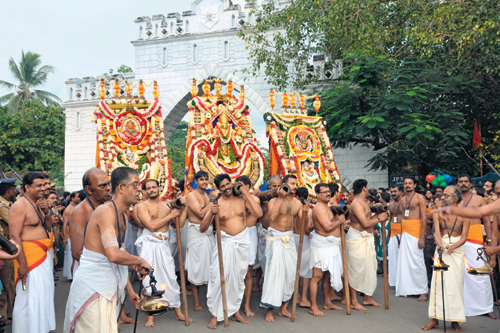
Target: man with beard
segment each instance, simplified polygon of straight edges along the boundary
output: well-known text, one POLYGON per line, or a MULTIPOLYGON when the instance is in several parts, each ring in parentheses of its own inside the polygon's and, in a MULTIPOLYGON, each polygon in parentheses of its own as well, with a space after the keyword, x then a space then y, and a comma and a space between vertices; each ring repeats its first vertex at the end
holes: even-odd
MULTIPOLYGON (((499 319, 493 310, 493 296, 489 276, 482 276, 469 274, 465 274, 464 283, 464 294, 465 316, 474 316, 486 314, 493 319, 499 319)), ((484 217, 481 219, 470 219, 470 226, 468 231, 467 240, 464 245, 465 254, 468 264, 472 267, 484 266, 484 262, 477 258, 477 249, 484 247, 483 238, 483 223, 487 236, 487 240, 491 240, 491 227, 489 217, 484 217)), ((458 206, 461 207, 480 207, 487 204, 482 197, 471 193, 471 178, 466 174, 462 174, 457 177, 457 186, 462 193, 463 199, 458 206)))
MULTIPOLYGON (((250 308, 250 300, 252 291, 253 283, 253 267, 255 264, 257 255, 258 239, 256 223, 258 217, 253 215, 247 211, 246 226, 248 231, 249 239, 249 260, 247 273, 245 277, 245 290, 244 294, 245 298, 244 310, 247 317, 251 317, 255 315, 250 308)), ((248 176, 243 175, 237 178, 236 181, 242 183, 250 192, 251 182, 248 176)), ((250 195, 250 199, 253 200, 260 206, 260 201, 255 195, 250 195)))
MULTIPOLYGON (((297 189, 297 178, 293 175, 288 175, 283 178, 283 183, 287 185, 291 190, 287 193, 282 189, 278 190, 278 197, 271 200, 269 204, 269 212, 268 216, 270 222, 266 239, 266 267, 261 301, 259 306, 267 310, 265 321, 274 321, 273 309, 279 309, 279 316, 291 318, 291 314, 287 310, 288 303, 292 296, 294 289, 297 261, 297 252, 293 235, 293 229, 294 221, 300 221, 302 214, 308 214, 309 210, 309 205, 304 205, 294 196, 297 189)), ((306 215, 306 224, 308 223, 306 215)))
POLYGON ((54 302, 53 257, 53 240, 47 232, 52 226, 52 218, 48 216, 49 210, 45 202, 44 208, 37 207, 36 203, 44 196, 44 177, 41 173, 30 172, 23 177, 23 184, 26 194, 12 205, 9 215, 10 238, 20 245, 19 257, 14 263, 16 290, 15 306, 13 310, 13 322, 12 333, 38 332, 43 333, 56 329, 54 302))
POLYGON ((74 208, 73 208, 69 214, 69 239, 71 254, 75 262, 72 274, 74 275, 78 268, 84 245, 85 239, 85 231, 91 215, 97 207, 108 201, 111 197, 111 188, 109 176, 103 170, 96 168, 91 168, 84 173, 82 180, 83 189, 87 195, 85 199, 74 208))
POLYGON ((377 286, 377 262, 375 250, 374 238, 372 232, 374 226, 378 223, 387 220, 387 213, 381 213, 372 217, 369 206, 365 199, 368 195, 368 182, 363 179, 359 179, 353 182, 353 191, 355 198, 351 203, 349 210, 349 216, 351 220, 351 226, 346 236, 346 248, 351 300, 351 307, 359 311, 366 311, 367 309, 358 303, 356 292, 364 293, 363 305, 382 306, 371 298, 377 286))
POLYGON ((388 238, 388 255, 391 259, 388 264, 388 282, 390 286, 396 286, 396 278, 398 267, 399 250, 401 238, 401 223, 403 216, 403 212, 401 208, 403 193, 403 186, 400 185, 396 185, 390 188, 390 193, 393 200, 389 205, 390 219, 391 219, 389 227, 388 238))
MULTIPOLYGON (((257 221, 258 225, 257 229, 259 237, 258 244, 258 258, 260 265, 260 270, 257 270, 256 275, 256 279, 253 291, 256 292, 260 291, 260 281, 263 274, 265 274, 266 258, 266 243, 267 229, 269 226, 269 219, 268 215, 269 209, 269 201, 265 201, 261 200, 261 207, 263 212, 263 216, 257 221)), ((276 174, 271 176, 268 181, 268 189, 270 190, 278 187, 282 185, 282 177, 276 174)))
POLYGON ((318 309, 317 301, 318 283, 323 279, 322 286, 325 302, 323 308, 326 310, 343 310, 331 302, 330 291, 330 286, 338 292, 343 288, 342 277, 343 270, 340 240, 341 225, 345 220, 345 215, 334 215, 328 204, 330 200, 336 201, 339 197, 338 184, 334 194, 331 193, 331 187, 324 183, 320 183, 315 186, 315 190, 317 197, 317 203, 312 212, 315 232, 311 243, 310 266, 313 270, 313 275, 310 282, 311 306, 309 313, 315 316, 322 317, 327 315, 318 309))
MULTIPOLYGON (((246 324, 250 322, 241 316, 239 311, 245 287, 244 280, 248 269, 249 251, 249 240, 248 231, 246 227, 247 211, 258 218, 262 216, 262 210, 256 201, 252 199, 248 189, 244 185, 240 187, 241 196, 234 196, 230 177, 226 173, 215 176, 214 183, 222 195, 217 204, 210 203, 208 212, 200 224, 200 232, 207 232, 216 214, 220 215, 220 229, 223 260, 227 302, 227 314, 237 321, 246 324)), ((224 319, 221 288, 218 249, 215 245, 212 255, 207 295, 207 304, 212 317, 208 327, 214 330, 217 326, 217 322, 224 319)))
POLYGON ((187 271, 187 278, 191 283, 194 300, 194 311, 204 311, 199 300, 199 286, 203 285, 208 283, 210 276, 211 258, 215 242, 213 235, 213 229, 212 225, 208 225, 207 230, 201 231, 201 222, 210 209, 209 204, 209 197, 205 192, 209 183, 209 175, 204 171, 198 171, 195 175, 195 182, 198 188, 194 191, 189 193, 187 197, 187 219, 185 222, 187 225, 185 230, 187 238, 186 248, 188 249, 185 259, 185 268, 187 271))
MULTIPOLYGON (((443 306, 445 309, 445 314, 446 320, 452 322, 452 328, 456 331, 464 331, 458 322, 465 322, 464 301, 463 293, 465 269, 464 262, 464 247, 462 246, 466 240, 471 220, 457 216, 451 216, 451 219, 441 219, 435 212, 434 219, 436 248, 435 259, 435 263, 439 261, 438 255, 442 252, 442 261, 449 266, 448 270, 443 272, 434 271, 431 286, 431 295, 428 310, 429 318, 432 318, 430 322, 421 328, 425 331, 435 328, 439 328, 438 319, 443 320, 443 306), (445 286, 443 291, 441 278, 443 278, 445 286), (443 292, 445 300, 443 305, 442 296, 443 292)), ((445 188, 443 195, 443 206, 456 206, 463 200, 461 192, 456 186, 449 186, 445 188)))
MULTIPOLYGON (((180 290, 175 272, 175 266, 168 241, 169 235, 169 222, 180 216, 182 211, 178 209, 170 209, 169 206, 160 201, 159 194, 159 182, 154 179, 150 179, 145 182, 146 189, 149 199, 138 204, 137 207, 137 214, 138 218, 145 227, 142 235, 136 240, 136 246, 141 248, 141 257, 153 267, 156 280, 159 285, 165 285, 166 292, 162 295, 162 299, 168 302, 170 307, 174 308, 176 320, 184 321, 185 317, 181 312, 180 290)), ((154 327, 154 316, 147 316, 146 327, 154 327)), ((143 282, 144 289, 149 285, 149 277, 146 277, 143 282)), ((185 198, 181 198, 181 202, 185 204, 185 198)))
POLYGON ((491 180, 486 180, 486 181, 483 187, 486 192, 490 191, 495 188, 495 186, 496 182, 491 180))
POLYGON ((349 205, 350 203, 350 198, 349 200, 350 194, 346 189, 346 191, 342 191, 342 200, 345 205, 349 205))
POLYGON ((405 177, 404 182, 405 195, 400 207, 403 211, 402 226, 402 232, 396 280, 396 296, 420 295, 417 301, 427 301, 428 297, 428 286, 427 269, 425 263, 424 249, 425 245, 425 232, 427 224, 427 204, 424 196, 415 192, 416 182, 413 177, 405 177))
POLYGON ((117 332, 117 303, 127 294, 137 307, 141 305, 142 300, 134 291, 128 277, 128 265, 132 265, 136 272, 144 276, 151 267, 143 258, 131 255, 123 247, 124 236, 127 225, 127 218, 130 205, 136 204, 139 199, 140 180, 137 171, 128 167, 118 167, 111 174, 112 199, 96 208, 87 225, 83 252, 80 258, 80 266, 71 287, 66 308, 64 328, 65 333, 71 332, 82 333, 94 332, 105 333, 117 332))

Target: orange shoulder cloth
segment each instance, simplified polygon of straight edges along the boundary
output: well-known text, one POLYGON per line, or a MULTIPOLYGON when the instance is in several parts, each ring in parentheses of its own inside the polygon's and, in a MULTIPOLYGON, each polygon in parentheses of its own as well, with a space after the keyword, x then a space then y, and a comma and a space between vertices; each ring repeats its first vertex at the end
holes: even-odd
POLYGON ((482 225, 480 224, 476 224, 474 225, 470 225, 468 234, 467 239, 468 242, 474 243, 479 245, 483 245, 483 234, 482 225))
MULTIPOLYGON (((47 251, 53 248, 53 238, 45 238, 40 240, 28 241, 23 241, 22 244, 27 262, 29 272, 44 262, 47 257, 47 251)), ((14 260, 15 280, 16 284, 19 279, 18 274, 18 270, 19 264, 18 260, 14 260)))
POLYGON ((407 220, 403 219, 402 222, 402 230, 403 234, 405 232, 410 235, 418 239, 420 238, 421 228, 421 221, 419 220, 407 220))

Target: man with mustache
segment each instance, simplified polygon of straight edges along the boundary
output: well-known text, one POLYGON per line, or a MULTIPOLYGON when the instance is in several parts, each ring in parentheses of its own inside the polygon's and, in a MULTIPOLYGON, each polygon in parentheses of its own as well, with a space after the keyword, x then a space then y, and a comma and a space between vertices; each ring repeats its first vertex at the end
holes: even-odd
POLYGON ((374 238, 372 233, 374 225, 387 220, 387 213, 385 212, 372 216, 366 198, 369 194, 367 181, 363 179, 354 180, 353 187, 353 193, 355 197, 349 208, 349 215, 351 222, 351 226, 346 236, 346 248, 351 300, 351 307, 359 311, 366 311, 367 309, 358 303, 356 292, 364 293, 363 305, 382 306, 374 301, 372 297, 377 285, 377 263, 374 238))
MULTIPOLYGON (((470 219, 455 216, 445 219, 440 218, 435 211, 433 219, 435 230, 436 251, 434 255, 434 263, 439 262, 438 256, 442 253, 442 261, 449 266, 448 270, 443 272, 435 271, 433 273, 431 287, 431 295, 428 310, 428 314, 431 321, 421 328, 425 331, 435 328, 439 328, 438 319, 443 319, 443 306, 445 309, 445 316, 447 320, 452 322, 452 328, 456 331, 461 331, 465 330, 459 324, 459 322, 465 322, 464 302, 463 291, 465 268, 464 263, 464 247, 462 246, 466 240, 470 223, 470 219), (444 290, 442 290, 442 285, 443 281, 445 285, 444 290), (445 300, 443 305, 442 297, 443 293, 445 300)), ((460 190, 455 186, 449 186, 445 188, 443 195, 443 206, 447 207, 456 206, 461 202, 463 198, 460 190)))
MULTIPOLYGON (((464 294, 465 316, 474 316, 486 314, 493 319, 499 319, 493 310, 493 296, 489 276, 482 276, 469 274, 465 274, 464 283, 464 294)), ((490 245, 492 236, 490 221, 488 217, 483 217, 482 219, 474 218, 470 219, 470 225, 466 241, 464 245, 466 259, 469 266, 473 267, 484 266, 484 262, 477 258, 477 248, 484 247, 483 238, 483 223, 487 238, 487 244, 490 245)), ((457 177, 457 186, 462 193, 463 199, 458 207, 480 207, 486 205, 485 201, 482 197, 471 193, 471 181, 470 176, 466 174, 462 174, 457 177)))
POLYGON ((338 187, 331 186, 334 191, 332 198, 331 188, 328 184, 320 183, 315 186, 315 190, 317 197, 317 203, 312 212, 315 232, 311 242, 310 258, 309 265, 313 271, 313 275, 309 285, 311 300, 311 305, 309 313, 315 316, 322 317, 327 315, 318 309, 317 300, 317 295, 319 282, 323 279, 322 286, 325 302, 323 308, 326 310, 343 310, 331 302, 330 286, 338 292, 342 289, 343 285, 342 280, 343 267, 342 262, 340 234, 344 230, 340 227, 345 220, 345 214, 335 215, 331 210, 328 204, 330 200, 337 202, 339 195, 338 187))
MULTIPOLYGON (((309 206, 301 203, 299 199, 294 196, 297 189, 297 178, 293 175, 286 175, 282 181, 290 188, 289 194, 282 189, 278 190, 278 198, 273 198, 269 204, 269 212, 268 216, 270 222, 266 239, 266 274, 265 274, 261 301, 259 306, 267 310, 265 321, 274 321, 273 309, 279 309, 279 316, 291 318, 291 314, 287 310, 288 303, 291 298, 294 291, 295 277, 297 261, 297 252, 293 235, 293 224, 300 220, 303 214, 308 214, 309 210, 309 206)), ((308 219, 306 215, 306 225, 308 219)))
MULTIPOLYGON (((244 280, 247 273, 250 249, 248 231, 246 227, 247 211, 258 218, 262 217, 262 210, 259 204, 252 199, 248 189, 242 182, 240 188, 241 196, 233 196, 231 178, 226 174, 219 174, 214 178, 214 183, 222 195, 216 206, 212 201, 209 205, 209 210, 200 224, 200 232, 207 232, 216 214, 220 214, 221 242, 223 258, 225 284, 226 288, 227 314, 235 320, 245 324, 250 322, 241 316, 239 310, 243 297, 245 286, 244 280)), ((207 304, 212 317, 207 327, 213 329, 217 328, 217 322, 224 320, 219 263, 218 249, 216 245, 211 256, 210 276, 207 293, 207 304)))
POLYGON ((54 301, 53 256, 53 239, 47 231, 52 227, 52 218, 45 202, 44 208, 37 207, 37 202, 44 196, 44 177, 41 173, 31 172, 24 176, 22 181, 25 191, 25 195, 13 204, 9 213, 10 238, 20 246, 20 253, 18 259, 14 262, 15 268, 16 291, 15 304, 13 311, 12 332, 16 333, 33 332, 45 333, 56 329, 54 301))
POLYGON ((396 185, 390 188, 390 193, 393 200, 389 205, 390 218, 390 222, 388 236, 388 255, 391 259, 388 263, 388 282, 390 286, 396 286, 396 279, 398 264, 399 250, 401 238, 401 223, 403 216, 403 211, 401 208, 402 198, 404 193, 402 185, 396 185))
MULTIPOLYGON (((158 286, 165 285, 166 292, 162 295, 162 299, 168 302, 175 312, 175 320, 184 321, 185 317, 180 308, 181 304, 180 297, 180 290, 175 272, 175 266, 169 244, 169 222, 180 216, 183 210, 179 209, 170 209, 168 205, 160 201, 159 195, 160 191, 159 182, 155 179, 150 179, 144 182, 149 199, 138 204, 137 207, 137 217, 145 227, 142 235, 137 240, 135 244, 137 247, 141 248, 140 255, 145 261, 151 264, 158 286)), ((154 327, 154 316, 147 316, 146 327, 154 327)), ((149 284, 149 275, 143 281, 144 290, 149 284)), ((181 198, 181 202, 185 204, 185 198, 181 198)))
POLYGON ((401 208, 403 212, 402 223, 402 230, 401 243, 399 251, 398 269, 396 279, 396 296, 421 295, 417 300, 423 302, 428 300, 428 286, 427 269, 425 263, 424 251, 425 243, 425 232, 427 224, 427 204, 424 196, 415 192, 417 184, 413 177, 409 176, 404 179, 403 185, 405 193, 401 204, 401 208))

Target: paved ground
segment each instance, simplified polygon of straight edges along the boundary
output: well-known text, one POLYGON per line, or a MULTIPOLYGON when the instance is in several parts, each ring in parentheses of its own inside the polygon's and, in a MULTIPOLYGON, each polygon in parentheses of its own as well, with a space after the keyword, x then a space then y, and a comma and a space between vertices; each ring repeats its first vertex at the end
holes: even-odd
MULTIPOLYGON (((419 303, 416 298, 403 298, 394 296, 394 289, 389 289, 390 309, 370 307, 367 312, 358 312, 353 310, 351 315, 347 316, 345 311, 327 311, 327 316, 322 318, 314 317, 308 313, 307 309, 297 308, 297 319, 293 323, 287 318, 282 318, 275 315, 276 319, 275 323, 269 323, 264 320, 265 311, 258 308, 258 303, 260 299, 260 292, 252 294, 252 309, 256 313, 255 317, 249 318, 250 324, 246 325, 230 321, 230 328, 224 328, 223 323, 219 323, 219 331, 226 332, 259 332, 270 331, 275 329, 281 332, 288 331, 302 332, 306 331, 325 332, 421 332, 421 327, 429 321, 427 314, 428 308, 428 303, 419 303)), ((201 313, 192 311, 192 297, 188 297, 190 316, 195 321, 188 327, 184 326, 184 322, 174 321, 174 312, 169 312, 163 315, 155 317, 155 328, 147 328, 143 326, 146 319, 145 314, 139 313, 140 323, 137 328, 137 332, 148 332, 152 333, 161 332, 214 332, 206 327, 211 317, 208 311, 201 313)), ((56 287, 55 305, 57 320, 57 332, 63 332, 63 325, 66 302, 70 286, 70 282, 59 273, 60 279, 56 287)), ((486 332, 500 332, 500 320, 494 321, 485 316, 480 317, 469 317, 463 326, 467 332, 481 333, 486 332)), ((379 278, 379 283, 373 299, 379 302, 383 303, 383 279, 379 278)), ((122 333, 133 332, 133 325, 122 325, 122 333)), ((201 288, 202 304, 205 304, 206 287, 201 288)), ((135 310, 128 301, 126 309, 135 315, 135 310)), ((451 324, 447 324, 447 331, 452 333, 451 324)), ((432 332, 441 332, 443 328, 440 322, 441 328, 432 332)), ((133 288, 138 289, 137 281, 133 288)), ((4 332, 11 332, 9 327, 4 332)), ((322 303, 322 293, 320 292, 321 301, 322 303)))

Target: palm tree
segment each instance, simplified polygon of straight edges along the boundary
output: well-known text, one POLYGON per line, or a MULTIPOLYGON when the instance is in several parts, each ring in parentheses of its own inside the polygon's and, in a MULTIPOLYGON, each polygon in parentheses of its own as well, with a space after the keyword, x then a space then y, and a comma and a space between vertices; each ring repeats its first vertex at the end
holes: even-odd
POLYGON ((40 67, 41 62, 39 54, 32 52, 25 53, 22 50, 22 56, 18 66, 12 57, 9 60, 9 68, 12 74, 19 82, 18 85, 0 80, 0 86, 9 89, 16 90, 16 91, 0 97, 0 104, 7 104, 8 110, 12 113, 18 111, 21 106, 28 100, 35 100, 40 102, 45 105, 60 107, 61 100, 55 95, 47 91, 35 89, 46 82, 48 74, 54 72, 55 68, 47 65, 40 67))

